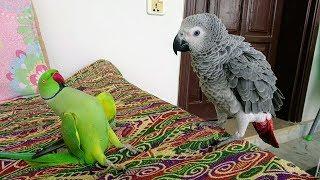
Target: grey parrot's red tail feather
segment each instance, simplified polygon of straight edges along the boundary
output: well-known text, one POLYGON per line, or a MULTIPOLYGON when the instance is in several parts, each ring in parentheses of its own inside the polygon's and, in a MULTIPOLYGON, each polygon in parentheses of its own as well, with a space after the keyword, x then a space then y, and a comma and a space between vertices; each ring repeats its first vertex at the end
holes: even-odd
POLYGON ((261 122, 253 122, 253 125, 255 129, 259 135, 260 138, 265 142, 273 146, 274 147, 279 148, 279 143, 278 143, 276 138, 274 134, 274 130, 273 123, 272 119, 261 122))

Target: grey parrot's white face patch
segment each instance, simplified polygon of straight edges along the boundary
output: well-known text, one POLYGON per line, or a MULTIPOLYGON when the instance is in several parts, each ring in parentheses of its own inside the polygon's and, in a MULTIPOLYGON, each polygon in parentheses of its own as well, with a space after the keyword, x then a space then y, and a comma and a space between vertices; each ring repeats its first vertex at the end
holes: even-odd
POLYGON ((186 30, 185 39, 188 42, 190 49, 196 50, 200 47, 202 46, 204 38, 205 38, 206 34, 205 30, 198 26, 191 28, 186 30))
POLYGON ((190 49, 191 53, 198 54, 205 54, 209 52, 213 48, 219 44, 222 39, 228 37, 228 33, 224 25, 218 17, 213 14, 205 13, 203 14, 198 14, 190 16, 184 19, 181 25, 180 30, 180 38, 187 42, 190 49))
POLYGON ((200 27, 196 26, 196 27, 191 28, 187 30, 186 36, 185 38, 187 42, 196 42, 202 39, 205 35, 205 31, 200 27))

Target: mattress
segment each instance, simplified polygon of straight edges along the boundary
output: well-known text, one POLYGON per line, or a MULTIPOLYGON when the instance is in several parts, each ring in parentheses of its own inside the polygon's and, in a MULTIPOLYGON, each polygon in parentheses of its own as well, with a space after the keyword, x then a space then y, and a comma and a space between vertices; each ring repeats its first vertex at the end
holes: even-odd
MULTIPOLYGON (((143 151, 136 155, 126 150, 112 148, 105 152, 108 159, 114 163, 125 166, 125 170, 118 170, 111 168, 101 167, 97 164, 89 171, 85 165, 67 165, 50 167, 32 166, 21 160, 0 160, 0 179, 38 179, 52 177, 64 179, 193 179, 310 179, 314 178, 290 162, 276 156, 270 152, 262 150, 245 140, 239 140, 216 150, 212 148, 217 139, 228 135, 223 129, 199 126, 199 122, 203 120, 142 90, 128 82, 110 62, 103 60, 99 60, 78 72, 67 80, 67 85, 81 90, 92 95, 96 95, 104 91, 110 92, 116 100, 117 110, 116 122, 114 129, 124 143, 128 143, 143 151)), ((59 117, 54 114, 40 97, 36 96, 31 98, 14 100, 0 105, 0 151, 21 152, 33 152, 44 146, 52 144, 61 137, 59 130, 60 122, 59 117)))

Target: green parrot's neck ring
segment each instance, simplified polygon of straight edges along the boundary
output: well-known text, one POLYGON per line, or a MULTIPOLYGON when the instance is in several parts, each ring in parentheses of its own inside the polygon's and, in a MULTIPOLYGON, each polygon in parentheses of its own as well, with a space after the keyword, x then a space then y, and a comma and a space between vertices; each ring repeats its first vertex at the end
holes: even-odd
POLYGON ((55 96, 58 95, 62 90, 63 89, 66 87, 64 84, 59 84, 59 89, 52 97, 46 98, 43 97, 44 100, 49 100, 55 98, 53 97, 57 97, 55 96))

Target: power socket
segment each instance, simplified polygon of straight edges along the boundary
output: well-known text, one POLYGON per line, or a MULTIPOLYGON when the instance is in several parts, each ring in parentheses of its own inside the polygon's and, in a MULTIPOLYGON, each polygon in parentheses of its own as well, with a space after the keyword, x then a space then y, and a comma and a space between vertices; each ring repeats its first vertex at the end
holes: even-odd
POLYGON ((165 13, 165 4, 164 0, 147 0, 147 13, 150 15, 164 15, 165 13))

